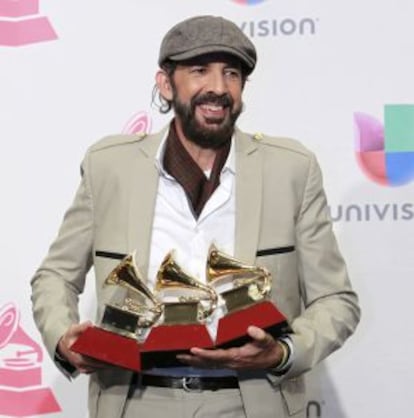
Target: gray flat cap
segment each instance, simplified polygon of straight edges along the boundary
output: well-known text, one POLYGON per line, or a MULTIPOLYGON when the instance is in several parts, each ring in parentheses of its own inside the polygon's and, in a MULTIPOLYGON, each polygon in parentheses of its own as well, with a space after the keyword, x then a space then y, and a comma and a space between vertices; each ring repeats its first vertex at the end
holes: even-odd
POLYGON ((160 49, 159 58, 158 62, 161 67, 166 60, 179 61, 187 60, 202 55, 210 53, 227 53, 239 58, 246 68, 249 74, 252 72, 256 64, 257 56, 255 47, 250 40, 235 23, 221 17, 211 16, 198 16, 180 22, 169 30, 162 41, 160 49))

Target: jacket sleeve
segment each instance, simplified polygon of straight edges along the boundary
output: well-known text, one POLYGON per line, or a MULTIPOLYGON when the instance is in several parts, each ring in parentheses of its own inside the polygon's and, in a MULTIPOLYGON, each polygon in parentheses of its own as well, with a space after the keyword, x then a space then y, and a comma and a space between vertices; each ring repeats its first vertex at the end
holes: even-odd
POLYGON ((88 177, 88 161, 87 156, 82 164, 81 170, 82 178, 73 202, 65 215, 57 237, 52 244, 46 257, 31 280, 32 292, 31 296, 33 313, 35 322, 42 336, 45 345, 52 359, 56 362, 55 353, 58 342, 61 337, 72 324, 79 322, 78 302, 79 296, 84 289, 86 275, 92 264, 93 222, 93 206, 88 177))
POLYGON ((292 323, 293 333, 291 337, 294 348, 294 359, 292 366, 283 378, 295 377, 309 370, 335 350, 342 346, 345 341, 354 331, 360 319, 360 310, 356 293, 352 290, 345 263, 341 255, 333 232, 326 199, 323 188, 321 172, 314 156, 311 155, 306 183, 299 213, 296 224, 296 247, 298 255, 298 266, 300 290, 304 308, 302 313, 292 323))

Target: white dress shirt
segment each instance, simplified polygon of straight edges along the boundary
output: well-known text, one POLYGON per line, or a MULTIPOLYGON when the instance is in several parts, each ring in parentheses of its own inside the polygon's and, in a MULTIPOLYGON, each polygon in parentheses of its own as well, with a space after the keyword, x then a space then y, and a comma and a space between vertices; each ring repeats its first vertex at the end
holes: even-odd
POLYGON ((218 249, 230 255, 234 254, 235 224, 235 168, 234 145, 232 144, 227 160, 223 168, 220 178, 220 184, 206 203, 198 219, 194 218, 190 203, 182 186, 170 175, 164 169, 162 163, 166 139, 164 139, 157 153, 156 162, 160 175, 153 223, 148 277, 150 286, 154 286, 157 272, 164 258, 170 250, 174 250, 176 262, 183 268, 185 272, 205 283, 206 279, 205 273, 207 256, 210 245, 214 243, 218 249))
MULTIPOLYGON (((190 202, 182 186, 169 174, 165 170, 162 163, 165 150, 166 136, 160 145, 156 158, 156 163, 160 176, 155 207, 150 250, 150 257, 148 275, 148 284, 150 288, 154 289, 157 272, 164 258, 170 251, 174 251, 174 259, 185 272, 204 283, 206 282, 206 265, 209 248, 214 243, 218 249, 230 255, 234 255, 235 225, 235 160, 233 139, 228 157, 220 175, 220 184, 206 203, 198 219, 194 218, 190 202)), ((175 376, 215 376, 234 375, 234 371, 217 369, 200 369, 189 367, 175 367, 177 368, 153 369, 148 373, 175 376)), ((217 309, 210 322, 209 330, 213 338, 218 318, 223 315, 223 310, 217 309)))

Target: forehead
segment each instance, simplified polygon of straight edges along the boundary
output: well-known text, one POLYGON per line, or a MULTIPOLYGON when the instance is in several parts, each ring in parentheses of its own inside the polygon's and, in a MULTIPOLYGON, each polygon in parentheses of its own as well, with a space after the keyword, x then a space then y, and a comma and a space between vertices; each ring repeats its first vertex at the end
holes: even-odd
POLYGON ((241 68, 242 66, 240 59, 230 54, 226 53, 209 53, 211 54, 206 54, 195 57, 190 59, 177 62, 177 65, 182 66, 187 66, 206 65, 214 63, 222 63, 235 68, 241 68))

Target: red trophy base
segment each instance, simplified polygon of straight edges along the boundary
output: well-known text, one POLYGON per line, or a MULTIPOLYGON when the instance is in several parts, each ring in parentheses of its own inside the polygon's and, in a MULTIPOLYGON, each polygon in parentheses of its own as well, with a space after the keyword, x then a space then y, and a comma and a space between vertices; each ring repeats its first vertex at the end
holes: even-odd
POLYGON ((182 365, 176 358, 177 354, 186 352, 192 347, 210 348, 214 347, 214 343, 209 334, 205 325, 199 324, 187 324, 183 325, 161 325, 153 328, 144 342, 141 346, 141 358, 143 369, 154 367, 170 367, 182 365))
POLYGON ((284 315, 280 312, 272 302, 268 301, 264 301, 230 313, 219 320, 217 335, 215 343, 216 347, 224 348, 241 346, 252 339, 246 334, 248 326, 252 325, 263 329, 276 338, 291 332, 291 330, 284 315))
POLYGON ((176 355, 187 351, 192 347, 212 348, 214 344, 205 326, 201 324, 188 324, 184 325, 162 325, 152 328, 144 343, 140 344, 136 340, 96 327, 91 327, 84 331, 71 347, 73 351, 116 366, 136 371, 154 367, 170 367, 182 364, 177 361, 176 355))
POLYGON ((210 348, 218 347, 225 348, 240 346, 251 340, 247 333, 248 326, 253 325, 263 329, 276 338, 291 332, 290 328, 284 315, 269 301, 265 301, 231 312, 219 320, 216 341, 212 340, 205 325, 201 324, 163 325, 153 327, 150 331, 144 342, 140 343, 135 339, 122 336, 98 327, 91 327, 84 331, 71 347, 73 351, 123 368, 138 371, 154 367, 173 367, 183 365, 176 358, 177 354, 187 352, 191 347, 210 348))
POLYGON ((91 327, 86 329, 71 347, 73 351, 96 359, 108 363, 124 368, 137 371, 141 371, 141 359, 139 345, 137 341, 131 338, 125 337, 115 333, 107 331, 98 327, 91 327))

